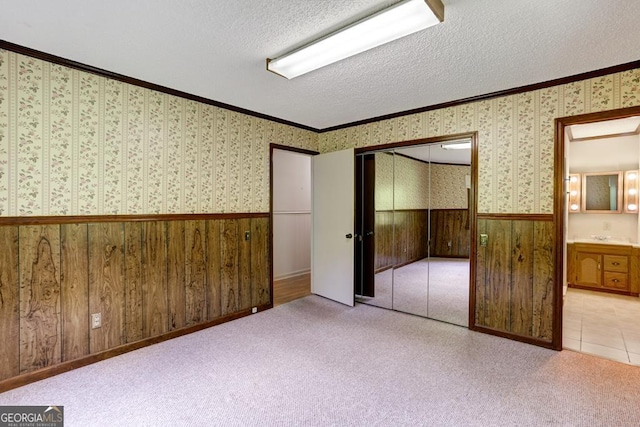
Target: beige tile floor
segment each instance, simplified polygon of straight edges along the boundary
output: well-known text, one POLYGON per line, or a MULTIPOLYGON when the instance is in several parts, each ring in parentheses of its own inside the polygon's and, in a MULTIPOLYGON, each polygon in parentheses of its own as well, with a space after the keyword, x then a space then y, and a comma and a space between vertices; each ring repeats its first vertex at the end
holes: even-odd
POLYGON ((628 364, 640 366, 640 298, 584 290, 568 289, 564 300, 563 315, 563 348, 593 355, 628 364))

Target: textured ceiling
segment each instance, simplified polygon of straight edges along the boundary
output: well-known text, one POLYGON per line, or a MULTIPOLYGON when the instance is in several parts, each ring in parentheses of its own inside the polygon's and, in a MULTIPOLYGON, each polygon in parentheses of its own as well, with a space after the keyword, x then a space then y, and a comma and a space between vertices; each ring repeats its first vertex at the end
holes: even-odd
POLYGON ((640 59, 640 0, 445 0, 445 23, 289 81, 265 70, 265 58, 276 56, 326 33, 396 2, 376 0, 109 0, 0 0, 0 39, 107 70, 318 129, 583 73, 640 59))

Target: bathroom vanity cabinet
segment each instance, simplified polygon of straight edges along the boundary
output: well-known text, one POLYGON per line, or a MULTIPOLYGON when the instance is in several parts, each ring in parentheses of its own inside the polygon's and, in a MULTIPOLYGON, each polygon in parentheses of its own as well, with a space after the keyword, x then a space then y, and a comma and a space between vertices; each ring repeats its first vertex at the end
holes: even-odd
POLYGON ((640 250, 630 245, 620 245, 593 243, 573 243, 567 245, 567 281, 569 287, 617 293, 638 296, 638 255, 640 250))

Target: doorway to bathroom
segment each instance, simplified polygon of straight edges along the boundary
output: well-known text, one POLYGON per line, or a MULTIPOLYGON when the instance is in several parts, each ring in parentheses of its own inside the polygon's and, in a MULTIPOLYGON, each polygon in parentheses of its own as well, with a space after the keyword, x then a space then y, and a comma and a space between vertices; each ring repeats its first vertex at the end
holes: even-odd
POLYGON ((640 274, 638 270, 640 255, 640 232, 638 212, 638 181, 640 165, 640 109, 633 108, 568 118, 559 119, 557 131, 560 145, 563 149, 563 201, 562 206, 564 251, 562 316, 563 320, 563 348, 632 365, 640 365, 640 274))

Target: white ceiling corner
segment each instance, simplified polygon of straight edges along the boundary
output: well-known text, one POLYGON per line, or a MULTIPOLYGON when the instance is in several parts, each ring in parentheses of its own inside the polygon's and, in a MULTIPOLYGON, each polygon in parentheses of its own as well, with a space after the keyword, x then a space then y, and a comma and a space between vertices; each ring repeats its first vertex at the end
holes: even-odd
POLYGON ((640 32, 640 0, 445 0, 445 19, 444 23, 289 81, 266 70, 265 61, 337 28, 390 5, 396 1, 366 0, 245 0, 223 1, 197 0, 112 0, 108 2, 93 0, 0 0, 0 39, 128 76, 318 129, 564 77, 639 60, 640 32))

